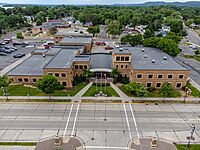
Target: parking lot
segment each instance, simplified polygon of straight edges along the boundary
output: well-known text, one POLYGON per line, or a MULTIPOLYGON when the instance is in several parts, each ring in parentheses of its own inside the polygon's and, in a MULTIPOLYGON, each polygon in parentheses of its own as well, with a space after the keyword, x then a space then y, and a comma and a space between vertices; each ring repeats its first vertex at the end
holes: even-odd
MULTIPOLYGON (((14 46, 17 48, 17 51, 11 53, 7 53, 7 55, 5 56, 0 56, 0 70, 1 70, 8 66, 16 61, 20 59, 21 58, 14 58, 13 56, 19 53, 26 54, 26 55, 36 49, 37 46, 41 45, 41 43, 37 42, 38 43, 34 42, 29 42, 29 45, 25 47, 21 45, 14 46), (34 46, 35 44, 35 48, 34 46)), ((11 42, 10 44, 6 44, 5 46, 9 46, 13 46, 11 42)), ((4 46, 0 46, 3 48, 4 46)))
POLYGON ((151 104, 147 105, 143 104, 99 104, 95 103, 87 104, 70 103, 66 104, 52 103, 0 103, 0 141, 37 141, 41 139, 56 135, 57 133, 62 136, 65 131, 68 136, 72 134, 81 137, 85 143, 87 150, 94 149, 96 150, 101 149, 126 149, 128 141, 132 138, 153 136, 173 142, 186 143, 189 141, 185 138, 190 135, 190 125, 195 122, 196 128, 194 135, 195 140, 191 142, 200 142, 200 127, 199 123, 200 119, 200 105, 196 104, 161 104, 157 105, 151 104))

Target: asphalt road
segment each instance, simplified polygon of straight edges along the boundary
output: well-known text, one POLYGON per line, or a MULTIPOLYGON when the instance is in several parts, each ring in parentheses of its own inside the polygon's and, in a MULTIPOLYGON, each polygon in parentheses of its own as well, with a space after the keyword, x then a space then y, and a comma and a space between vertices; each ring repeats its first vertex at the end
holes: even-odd
POLYGON ((192 43, 199 45, 200 45, 200 37, 196 34, 198 33, 196 33, 192 30, 189 28, 186 29, 188 34, 187 37, 187 39, 192 43))
POLYGON ((72 134, 78 136, 84 140, 87 149, 113 149, 117 147, 117 149, 125 149, 129 140, 132 138, 136 138, 139 136, 153 136, 166 139, 173 142, 186 143, 187 141, 186 137, 190 135, 190 124, 195 123, 196 127, 196 131, 194 135, 195 139, 195 142, 200 142, 200 105, 196 104, 161 104, 157 105, 151 104, 147 105, 143 104, 92 104, 80 104, 76 103, 74 104, 36 103, 0 103, 0 141, 37 141, 44 138, 55 135, 57 132, 62 136, 65 130, 67 135, 71 135, 72 134))

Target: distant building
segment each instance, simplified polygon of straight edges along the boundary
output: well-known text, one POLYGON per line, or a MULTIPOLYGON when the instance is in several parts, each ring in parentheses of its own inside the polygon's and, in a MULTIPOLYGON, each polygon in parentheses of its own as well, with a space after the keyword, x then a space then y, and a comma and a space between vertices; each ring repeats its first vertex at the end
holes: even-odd
POLYGON ((67 28, 71 27, 71 25, 66 23, 64 20, 48 20, 47 18, 47 22, 43 23, 42 25, 38 26, 32 28, 32 33, 35 34, 43 33, 47 33, 49 30, 50 29, 54 27, 58 28, 56 29, 63 28, 67 28))

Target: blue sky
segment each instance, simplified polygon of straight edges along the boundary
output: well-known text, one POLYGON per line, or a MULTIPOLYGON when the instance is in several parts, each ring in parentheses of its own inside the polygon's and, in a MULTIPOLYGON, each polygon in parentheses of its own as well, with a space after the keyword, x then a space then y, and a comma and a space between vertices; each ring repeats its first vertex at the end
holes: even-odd
MULTIPOLYGON (((5 3, 5 2, 8 3, 15 3, 20 4, 24 3, 29 4, 67 4, 65 5, 70 4, 108 4, 125 3, 131 3, 135 4, 136 3, 141 3, 149 1, 147 0, 0 0, 0 2, 5 3)), ((175 0, 148 0, 151 1, 161 1, 172 2, 175 0)), ((189 0, 176 0, 179 2, 184 2, 189 0)), ((199 0, 195 0, 197 1, 199 0)))

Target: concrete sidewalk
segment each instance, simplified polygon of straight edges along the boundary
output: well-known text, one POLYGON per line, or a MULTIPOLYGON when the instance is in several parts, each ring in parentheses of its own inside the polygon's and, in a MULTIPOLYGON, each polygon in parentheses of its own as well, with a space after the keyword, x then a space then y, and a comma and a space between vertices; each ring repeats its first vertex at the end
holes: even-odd
POLYGON ((0 150, 34 150, 35 148, 35 146, 0 146, 0 150))

